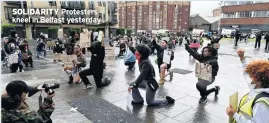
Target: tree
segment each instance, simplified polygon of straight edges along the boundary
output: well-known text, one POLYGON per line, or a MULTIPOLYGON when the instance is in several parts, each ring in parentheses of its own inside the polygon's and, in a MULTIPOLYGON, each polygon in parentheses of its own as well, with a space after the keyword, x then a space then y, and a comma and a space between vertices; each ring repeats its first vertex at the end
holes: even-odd
POLYGON ((116 31, 117 35, 121 35, 121 36, 125 35, 125 29, 121 28, 118 28, 116 31))
POLYGON ((127 31, 127 35, 131 35, 132 31, 133 33, 132 29, 127 29, 126 33, 127 31))
POLYGON ((2 36, 4 37, 9 36, 12 30, 15 30, 15 25, 13 24, 3 24, 2 27, 2 36))

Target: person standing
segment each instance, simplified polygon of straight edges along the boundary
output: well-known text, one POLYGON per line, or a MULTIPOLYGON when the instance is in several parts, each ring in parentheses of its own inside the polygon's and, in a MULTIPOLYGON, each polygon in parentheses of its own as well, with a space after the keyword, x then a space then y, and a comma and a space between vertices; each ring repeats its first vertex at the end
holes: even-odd
POLYGON ((138 61, 139 66, 140 74, 137 79, 133 82, 132 81, 129 85, 128 91, 130 92, 131 90, 132 92, 133 101, 131 102, 133 105, 138 104, 142 105, 144 104, 144 100, 141 95, 138 88, 146 88, 146 101, 149 106, 160 105, 172 104, 175 100, 171 97, 170 96, 166 96, 166 99, 160 100, 155 100, 155 95, 158 88, 159 87, 157 82, 155 79, 155 71, 148 57, 149 57, 151 52, 149 47, 143 44, 140 44, 136 46, 136 58, 138 61))
POLYGON ((266 41, 265 50, 269 50, 269 31, 268 31, 265 36, 264 38, 266 41))
POLYGON ((185 44, 185 49, 197 60, 201 63, 203 63, 208 64, 212 66, 212 80, 210 81, 205 80, 198 78, 198 82, 196 85, 197 90, 200 92, 201 99, 200 97, 199 103, 205 103, 207 101, 207 97, 210 93, 215 92, 215 96, 217 96, 219 93, 220 87, 218 86, 214 86, 216 87, 207 90, 207 86, 211 84, 215 81, 215 76, 216 78, 219 68, 219 67, 216 55, 217 55, 216 51, 217 50, 212 47, 208 47, 208 46, 203 48, 202 53, 203 54, 200 54, 191 49, 188 44, 185 44))
POLYGON ((261 32, 257 32, 256 36, 255 47, 253 48, 257 48, 257 44, 258 46, 258 50, 260 48, 260 44, 262 36, 262 33, 261 32))
POLYGON ((239 30, 236 30, 235 35, 235 46, 238 46, 238 42, 240 38, 241 34, 240 34, 239 30))
POLYGON ((244 72, 244 77, 248 80, 247 83, 251 91, 242 97, 238 106, 238 109, 236 109, 232 106, 231 105, 226 108, 226 112, 228 116, 233 117, 233 123, 269 123, 269 116, 268 118, 269 112, 269 60, 257 60, 253 61, 248 64, 247 65, 246 59, 244 55, 244 51, 242 50, 238 50, 238 54, 242 63, 243 70, 244 72))

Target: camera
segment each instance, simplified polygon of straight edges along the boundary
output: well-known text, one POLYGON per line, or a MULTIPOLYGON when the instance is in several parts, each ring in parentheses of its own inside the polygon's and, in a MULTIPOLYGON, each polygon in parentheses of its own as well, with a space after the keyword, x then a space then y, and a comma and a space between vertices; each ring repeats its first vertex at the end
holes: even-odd
POLYGON ((57 83, 49 84, 47 83, 45 84, 41 87, 45 89, 45 93, 46 92, 50 95, 54 94, 55 93, 53 89, 56 89, 60 87, 61 86, 57 83))

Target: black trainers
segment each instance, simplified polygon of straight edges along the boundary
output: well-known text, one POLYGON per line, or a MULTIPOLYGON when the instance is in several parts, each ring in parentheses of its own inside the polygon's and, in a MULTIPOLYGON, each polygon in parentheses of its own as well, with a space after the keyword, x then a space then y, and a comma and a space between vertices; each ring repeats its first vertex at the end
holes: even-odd
POLYGON ((219 94, 220 88, 219 86, 215 86, 215 96, 217 96, 219 94))
POLYGON ((169 72, 170 76, 170 79, 173 79, 173 71, 171 71, 169 72))
POLYGON ((207 97, 201 97, 199 101, 199 103, 206 103, 207 101, 207 97))
POLYGON ((166 100, 167 100, 169 104, 170 102, 170 104, 175 102, 175 101, 172 97, 168 96, 166 96, 166 100))
POLYGON ((74 83, 73 82, 73 77, 71 76, 69 76, 69 79, 68 84, 74 83))
POLYGON ((144 103, 144 101, 138 102, 136 102, 132 101, 131 104, 134 105, 143 105, 144 103))

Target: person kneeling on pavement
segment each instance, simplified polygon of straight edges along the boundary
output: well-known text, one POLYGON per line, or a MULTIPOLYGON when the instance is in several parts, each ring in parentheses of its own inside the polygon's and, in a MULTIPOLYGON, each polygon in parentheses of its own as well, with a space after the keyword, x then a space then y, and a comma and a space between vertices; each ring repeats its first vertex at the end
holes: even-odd
POLYGON ((22 51, 22 60, 25 65, 25 67, 28 67, 29 62, 32 68, 33 66, 32 52, 27 48, 29 47, 25 46, 24 48, 26 49, 20 51, 22 51))
POLYGON ((136 62, 135 53, 135 48, 130 45, 129 44, 129 49, 127 50, 127 54, 125 56, 125 60, 124 58, 125 64, 127 67, 128 65, 128 70, 132 70, 136 62))
POLYGON ((74 82, 75 83, 80 83, 81 81, 79 75, 77 74, 81 71, 82 67, 85 67, 86 65, 86 60, 83 54, 82 53, 80 46, 81 45, 76 44, 74 48, 74 53, 77 57, 77 61, 73 61, 73 67, 71 67, 65 66, 64 69, 69 77, 69 79, 68 83, 70 84, 74 82))
POLYGON ((14 43, 10 43, 9 52, 11 54, 8 54, 8 62, 11 74, 12 73, 16 73, 19 67, 19 71, 22 72, 23 68, 23 66, 21 62, 22 62, 22 58, 21 51, 20 52, 19 48, 16 47, 14 43))
POLYGON ((160 84, 164 84, 165 78, 168 75, 170 75, 170 79, 174 78, 173 77, 173 72, 169 70, 171 67, 171 63, 173 62, 171 62, 174 58, 174 52, 168 49, 167 42, 168 41, 164 40, 161 43, 161 45, 157 44, 156 40, 153 40, 152 43, 154 47, 157 51, 157 64, 159 69, 160 77, 160 84), (170 57, 171 58, 167 61, 165 58, 165 55, 169 55, 170 57), (165 74, 165 73, 167 69, 168 74, 165 74), (166 53, 168 54, 165 54, 166 53))
POLYGON ((219 86, 215 86, 215 87, 208 90, 207 91, 207 86, 213 83, 215 79, 215 75, 216 77, 218 72, 219 67, 216 55, 217 55, 216 50, 212 47, 204 47, 202 51, 202 54, 200 54, 195 51, 188 46, 188 44, 185 44, 185 49, 197 60, 201 63, 203 63, 207 64, 212 65, 212 81, 209 81, 198 78, 198 83, 196 85, 197 90, 200 92, 201 97, 199 101, 199 103, 205 103, 207 101, 207 97, 210 93, 215 92, 215 96, 217 96, 219 92, 220 88, 219 86))
POLYGON ((54 98, 55 93, 51 95, 48 94, 43 100, 41 96, 39 98, 39 108, 38 112, 30 110, 29 106, 28 105, 25 101, 27 95, 28 93, 28 97, 30 97, 40 91, 44 90, 45 89, 41 87, 44 85, 37 86, 39 87, 34 87, 28 86, 25 82, 18 80, 9 83, 6 87, 6 91, 2 94, 1 101, 1 119, 2 123, 52 123, 52 121, 50 117, 52 113, 54 110, 54 104, 52 98, 53 96, 54 98), (44 102, 41 101, 44 100, 44 102))
POLYGON ((244 74, 244 76, 250 89, 250 92, 246 94, 246 95, 242 97, 238 106, 238 109, 234 109, 231 105, 225 109, 228 116, 233 117, 234 119, 233 123, 269 123, 269 70, 269 60, 257 60, 253 61, 248 64, 247 65, 246 59, 244 55, 244 51, 242 50, 238 50, 238 54, 242 63, 244 74))
POLYGON ((102 81, 104 68, 104 62, 105 52, 104 37, 102 37, 102 41, 101 42, 97 41, 92 42, 91 46, 89 49, 92 55, 91 54, 90 68, 84 70, 80 72, 79 71, 79 75, 83 82, 85 86, 84 85, 83 89, 87 89, 92 87, 92 85, 88 79, 87 76, 89 75, 93 75, 97 88, 100 88, 105 86, 109 84, 110 83, 110 79, 107 77, 105 77, 102 81))
POLYGON ((139 66, 140 74, 137 79, 133 82, 131 82, 129 86, 128 91, 132 91, 132 95, 133 99, 132 104, 139 104, 143 105, 144 101, 140 93, 138 88, 145 88, 146 90, 146 100, 147 104, 151 106, 158 105, 164 105, 174 103, 175 100, 172 98, 168 96, 166 96, 166 99, 160 100, 153 100, 155 99, 155 95, 158 88, 159 87, 157 82, 155 79, 155 71, 148 57, 151 53, 150 48, 147 46, 143 44, 140 44, 136 46, 136 57, 138 61, 139 66))
MULTIPOLYGON (((61 42, 57 41, 56 44, 53 49, 53 53, 56 54, 62 54, 64 50, 64 49, 60 43, 61 42)), ((56 59, 54 59, 54 62, 56 62, 56 59)))

